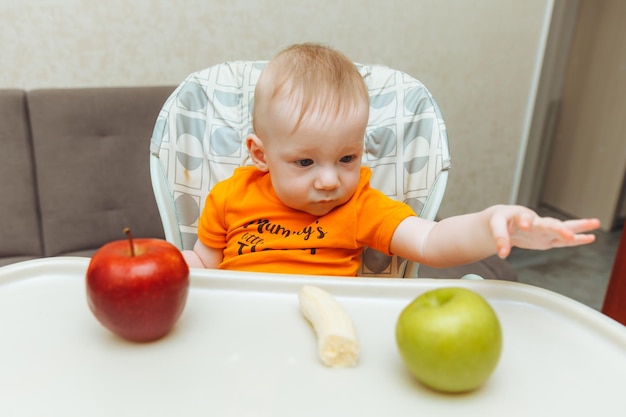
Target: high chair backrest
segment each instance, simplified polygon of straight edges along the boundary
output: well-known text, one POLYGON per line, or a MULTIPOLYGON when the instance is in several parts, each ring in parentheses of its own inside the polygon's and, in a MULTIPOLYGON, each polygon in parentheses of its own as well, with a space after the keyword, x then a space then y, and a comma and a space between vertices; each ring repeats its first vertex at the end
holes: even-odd
MULTIPOLYGON (((197 225, 207 194, 216 183, 229 177, 237 166, 252 165, 246 146, 246 136, 253 131, 251 123, 255 84, 267 61, 238 61, 223 63, 191 74, 183 81, 166 101, 158 116, 151 141, 151 174, 153 187, 167 240, 181 249, 191 249, 197 238, 197 225)), ((356 64, 370 92, 370 115, 364 143, 363 164, 372 168, 371 185, 394 199, 406 202, 423 218, 434 219, 444 194, 450 162, 446 130, 439 108, 424 85, 407 74, 384 66, 356 64)), ((389 257, 367 247, 363 253, 359 276, 397 277, 417 277, 417 266, 396 257, 389 257)))

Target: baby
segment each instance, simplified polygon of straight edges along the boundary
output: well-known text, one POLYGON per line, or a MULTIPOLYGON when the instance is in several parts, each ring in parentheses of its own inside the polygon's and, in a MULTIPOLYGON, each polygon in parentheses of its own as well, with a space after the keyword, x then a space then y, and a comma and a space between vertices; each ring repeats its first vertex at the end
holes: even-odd
POLYGON ((255 91, 252 133, 245 140, 254 166, 238 168, 231 178, 216 184, 208 196, 198 227, 198 239, 192 251, 183 251, 190 267, 217 268, 252 271, 347 276, 356 276, 363 246, 435 267, 448 267, 474 262, 495 254, 505 258, 513 246, 530 249, 545 249, 586 244, 594 241, 594 234, 585 233, 600 227, 598 219, 561 220, 541 217, 528 208, 515 205, 496 205, 479 212, 447 218, 438 222, 420 219, 408 205, 394 200, 369 186, 371 170, 360 165, 369 113, 369 95, 364 81, 352 61, 331 48, 315 44, 299 44, 287 48, 270 61, 260 75, 255 91))

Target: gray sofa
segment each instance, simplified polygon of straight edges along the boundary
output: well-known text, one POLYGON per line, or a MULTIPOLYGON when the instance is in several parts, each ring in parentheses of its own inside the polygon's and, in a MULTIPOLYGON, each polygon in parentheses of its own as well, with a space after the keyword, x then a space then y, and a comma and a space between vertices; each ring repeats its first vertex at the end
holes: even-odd
MULTIPOLYGON (((164 237, 150 182, 149 163, 149 142, 159 110, 175 87, 87 88, 24 90, 0 90, 0 266, 34 258, 54 256, 89 256, 104 243, 124 238, 123 227, 130 227, 135 237, 164 237)), ((492 279, 516 280, 515 273, 507 262, 492 257, 481 262, 457 268, 445 269, 420 268, 420 276, 455 278, 471 272, 492 279)))
POLYGON ((150 184, 149 165, 149 140, 159 109, 175 87, 139 87, 135 88, 105 88, 24 90, 0 90, 0 199, 0 265, 40 257, 68 255, 88 256, 105 242, 124 238, 123 227, 130 226, 135 237, 164 237, 150 184))

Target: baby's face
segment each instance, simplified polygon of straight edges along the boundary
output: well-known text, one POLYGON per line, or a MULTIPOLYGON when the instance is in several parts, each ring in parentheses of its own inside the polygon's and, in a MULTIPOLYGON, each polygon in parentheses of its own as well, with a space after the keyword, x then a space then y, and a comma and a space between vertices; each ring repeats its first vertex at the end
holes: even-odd
POLYGON ((285 123, 285 118, 269 121, 268 138, 261 138, 265 148, 265 155, 269 170, 273 187, 279 199, 289 207, 317 216, 322 216, 348 201, 354 193, 359 182, 364 133, 367 122, 367 108, 339 118, 321 117, 312 116, 303 121, 296 131, 292 132, 293 123, 285 123))

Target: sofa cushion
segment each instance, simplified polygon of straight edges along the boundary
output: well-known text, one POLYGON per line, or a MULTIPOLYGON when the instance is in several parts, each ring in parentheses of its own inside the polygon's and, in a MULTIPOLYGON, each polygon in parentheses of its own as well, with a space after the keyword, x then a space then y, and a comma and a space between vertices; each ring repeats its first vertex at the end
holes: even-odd
POLYGON ((26 106, 25 92, 21 90, 0 90, 0 142, 2 149, 0 153, 0 198, 2 202, 0 206, 0 256, 3 264, 41 256, 42 251, 33 164, 32 151, 26 106))
POLYGON ((106 242, 124 238, 123 227, 130 227, 135 237, 164 237, 160 219, 151 187, 149 168, 149 144, 154 124, 160 109, 174 87, 143 87, 103 88, 33 90, 27 93, 42 220, 42 233, 45 256, 65 255, 94 250, 106 242))

